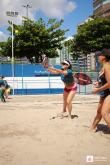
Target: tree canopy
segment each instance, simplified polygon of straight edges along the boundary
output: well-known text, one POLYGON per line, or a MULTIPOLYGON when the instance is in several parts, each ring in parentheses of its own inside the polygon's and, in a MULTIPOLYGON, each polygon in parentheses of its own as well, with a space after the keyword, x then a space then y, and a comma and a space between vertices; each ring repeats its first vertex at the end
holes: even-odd
MULTIPOLYGON (((61 41, 62 41, 66 38, 64 37, 67 30, 62 30, 60 29, 63 22, 63 20, 58 21, 55 19, 49 19, 47 23, 46 24, 42 18, 41 18, 37 21, 36 22, 32 20, 25 18, 22 25, 13 25, 14 29, 14 56, 18 58, 25 57, 26 57, 32 62, 39 62, 40 57, 41 59, 42 54, 46 54, 46 55, 51 58, 59 56, 58 55, 57 49, 61 49, 61 41)), ((11 58, 11 38, 10 36, 4 46, 2 46, 2 54, 6 56, 10 56, 11 58)), ((10 26, 9 25, 8 29, 11 35, 12 28, 11 30, 11 22, 9 22, 10 26)))
POLYGON ((85 54, 101 50, 104 48, 110 48, 110 18, 97 18, 95 19, 89 20, 89 21, 83 24, 78 27, 77 33, 74 37, 72 47, 73 57, 75 53, 79 54, 83 53, 85 54))

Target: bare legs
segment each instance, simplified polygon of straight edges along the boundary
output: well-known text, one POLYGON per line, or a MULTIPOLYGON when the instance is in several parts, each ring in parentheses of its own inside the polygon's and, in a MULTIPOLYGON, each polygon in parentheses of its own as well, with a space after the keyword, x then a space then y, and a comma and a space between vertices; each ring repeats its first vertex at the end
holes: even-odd
POLYGON ((106 97, 103 104, 101 112, 103 118, 107 124, 110 129, 110 95, 106 97))
POLYGON ((66 111, 67 103, 68 93, 64 91, 63 96, 63 113, 67 112, 66 111))
POLYGON ((97 113, 95 117, 91 127, 90 130, 95 131, 96 128, 98 124, 101 120, 102 119, 102 115, 101 112, 104 100, 105 99, 100 98, 99 105, 98 103, 97 113))
POLYGON ((72 105, 72 101, 76 93, 76 91, 70 91, 69 93, 64 91, 63 98, 63 112, 66 112, 66 108, 67 108, 69 117, 71 118, 72 105))
POLYGON ((107 124, 110 129, 110 96, 108 96, 104 99, 100 99, 98 106, 97 113, 95 117, 92 125, 90 130, 94 131, 96 128, 98 124, 101 120, 103 118, 107 124))
POLYGON ((10 93, 11 88, 10 90, 10 88, 6 88, 5 91, 4 96, 5 94, 5 96, 7 100, 10 93))

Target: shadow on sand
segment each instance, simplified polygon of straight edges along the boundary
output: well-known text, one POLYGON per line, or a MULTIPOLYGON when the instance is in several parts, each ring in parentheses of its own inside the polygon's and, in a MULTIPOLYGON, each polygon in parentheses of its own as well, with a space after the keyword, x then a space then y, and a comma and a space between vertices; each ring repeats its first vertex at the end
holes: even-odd
POLYGON ((104 134, 110 134, 110 128, 107 127, 109 126, 102 124, 98 124, 96 132, 102 131, 104 134))
MULTIPOLYGON (((56 115, 58 116, 54 116, 50 118, 50 120, 53 119, 58 118, 63 119, 64 118, 68 118, 68 115, 56 115)), ((71 115, 71 119, 78 118, 78 115, 71 115)))
POLYGON ((78 118, 78 115, 71 115, 71 119, 78 118))

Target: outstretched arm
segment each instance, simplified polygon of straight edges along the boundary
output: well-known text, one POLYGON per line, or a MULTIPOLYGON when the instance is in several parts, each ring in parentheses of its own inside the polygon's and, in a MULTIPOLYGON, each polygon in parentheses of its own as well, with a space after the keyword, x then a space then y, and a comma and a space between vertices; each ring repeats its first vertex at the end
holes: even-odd
POLYGON ((47 70, 52 73, 57 74, 65 74, 66 76, 67 72, 68 71, 64 71, 60 69, 52 68, 48 68, 47 70))

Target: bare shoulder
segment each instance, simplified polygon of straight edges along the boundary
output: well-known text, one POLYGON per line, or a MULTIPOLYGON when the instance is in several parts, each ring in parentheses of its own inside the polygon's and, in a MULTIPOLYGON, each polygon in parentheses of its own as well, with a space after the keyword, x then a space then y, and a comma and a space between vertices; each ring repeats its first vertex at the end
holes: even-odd
POLYGON ((110 63, 106 63, 108 64, 104 65, 104 69, 105 75, 108 85, 110 85, 110 63))
POLYGON ((104 70, 106 71, 110 71, 110 62, 104 65, 104 70))

